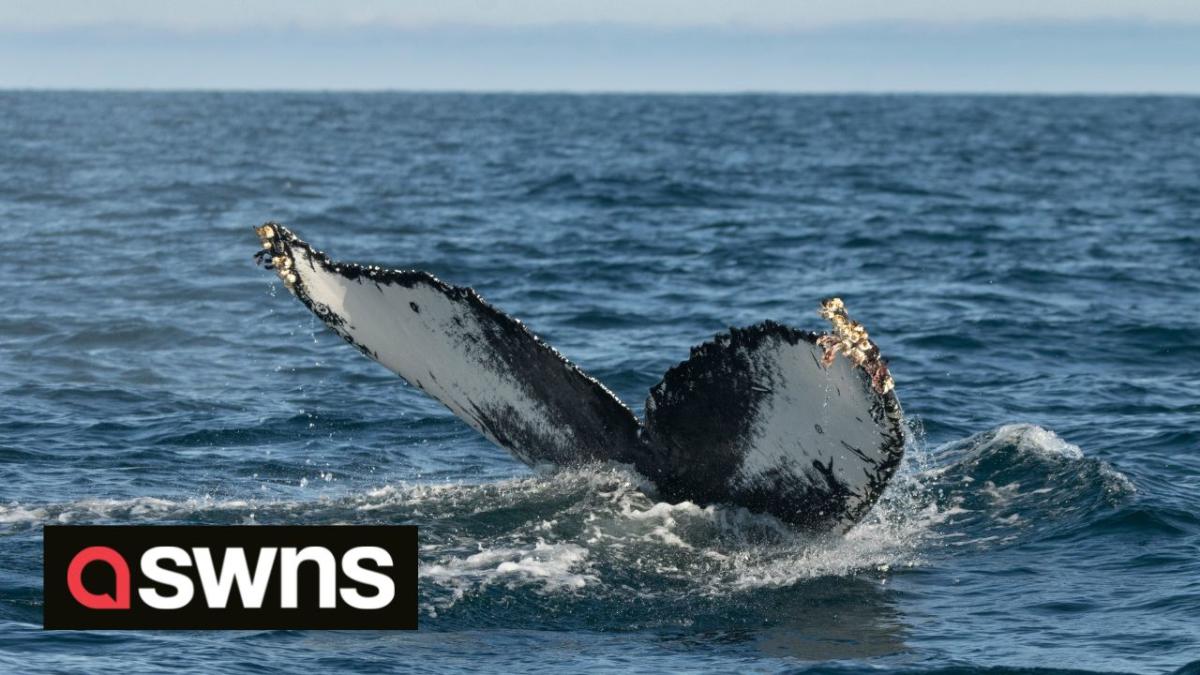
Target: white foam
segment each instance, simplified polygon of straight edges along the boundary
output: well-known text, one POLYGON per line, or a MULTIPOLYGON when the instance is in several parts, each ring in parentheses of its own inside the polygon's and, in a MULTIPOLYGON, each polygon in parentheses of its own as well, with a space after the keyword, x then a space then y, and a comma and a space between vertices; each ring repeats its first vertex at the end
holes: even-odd
POLYGON ((207 510, 237 510, 250 508, 253 502, 241 499, 219 500, 206 496, 179 500, 174 500, 151 497, 120 499, 87 498, 66 503, 24 506, 16 502, 0 507, 0 523, 13 524, 59 524, 95 520, 159 520, 180 517, 207 510))
POLYGON ((476 553, 464 556, 446 556, 440 562, 419 567, 419 577, 437 583, 460 584, 465 581, 473 582, 480 586, 496 583, 514 583, 524 580, 532 580, 547 590, 568 588, 577 589, 597 580, 595 576, 576 572, 587 565, 588 549, 573 543, 547 543, 539 539, 533 546, 484 548, 476 553))
POLYGON ((1084 455, 1081 448, 1064 440, 1052 431, 1036 425, 1023 423, 1003 425, 994 430, 990 445, 1001 445, 1012 444, 1021 452, 1027 452, 1049 457, 1063 457, 1071 459, 1082 459, 1084 455))

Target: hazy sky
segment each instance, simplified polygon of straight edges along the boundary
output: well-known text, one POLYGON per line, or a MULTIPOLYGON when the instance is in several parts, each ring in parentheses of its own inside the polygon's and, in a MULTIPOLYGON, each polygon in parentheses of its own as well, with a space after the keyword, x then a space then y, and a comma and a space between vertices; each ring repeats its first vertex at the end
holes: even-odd
POLYGON ((202 2, 47 0, 0 0, 0 87, 69 88, 221 88, 509 90, 1182 92, 1200 94, 1200 0, 1043 0, 1039 1, 837 0, 758 1, 670 0, 525 1, 213 0, 202 2))

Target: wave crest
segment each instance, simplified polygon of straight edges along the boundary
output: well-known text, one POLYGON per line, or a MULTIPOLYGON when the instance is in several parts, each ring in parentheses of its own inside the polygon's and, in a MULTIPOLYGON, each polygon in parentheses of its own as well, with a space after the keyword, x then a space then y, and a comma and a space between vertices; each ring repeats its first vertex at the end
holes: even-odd
POLYGON ((1085 456, 1081 448, 1064 440, 1052 431, 1030 424, 1007 424, 943 446, 936 451, 940 466, 925 472, 924 481, 929 489, 937 491, 947 517, 947 542, 954 545, 1007 544, 1085 526, 1096 514, 1116 507, 1136 492, 1133 481, 1103 461, 1085 456))

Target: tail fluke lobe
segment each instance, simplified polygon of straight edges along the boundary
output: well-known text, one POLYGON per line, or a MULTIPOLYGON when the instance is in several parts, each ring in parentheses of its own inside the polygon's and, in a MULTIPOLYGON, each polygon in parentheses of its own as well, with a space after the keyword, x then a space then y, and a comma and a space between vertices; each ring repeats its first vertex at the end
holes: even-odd
POLYGON ((802 528, 819 531, 848 529, 870 510, 900 463, 904 444, 900 407, 892 390, 875 387, 879 375, 848 357, 838 358, 829 337, 801 331, 770 322, 728 332, 692 350, 691 358, 669 371, 647 400, 645 437, 662 453, 652 478, 665 498, 739 504, 754 511, 767 512, 802 528))
POLYGON ((269 263, 290 291, 338 335, 365 354, 440 401, 477 431, 529 464, 568 464, 601 460, 630 461, 639 444, 637 419, 613 394, 534 335, 524 325, 485 302, 473 289, 448 285, 427 272, 390 270, 333 261, 279 224, 268 223, 256 229, 264 247, 258 258, 269 263))

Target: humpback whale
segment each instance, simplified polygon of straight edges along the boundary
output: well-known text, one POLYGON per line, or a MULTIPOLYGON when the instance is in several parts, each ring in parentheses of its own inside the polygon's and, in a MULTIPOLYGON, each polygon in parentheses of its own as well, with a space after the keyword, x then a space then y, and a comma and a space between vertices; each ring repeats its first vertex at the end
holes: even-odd
POLYGON ((484 436, 530 466, 567 466, 607 461, 629 464, 649 480, 656 497, 669 501, 733 505, 774 516, 798 529, 815 532, 845 532, 862 518, 880 496, 899 465, 904 449, 902 413, 886 363, 862 326, 850 318, 840 298, 823 299, 819 311, 833 329, 821 335, 769 321, 727 331, 692 349, 689 358, 670 369, 650 392, 642 421, 609 390, 516 320, 488 303, 472 288, 451 285, 426 272, 335 262, 275 221, 255 228, 261 244, 255 260, 274 270, 288 290, 345 341, 433 397, 484 436))

